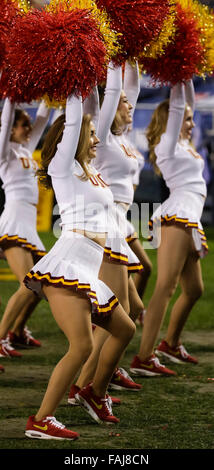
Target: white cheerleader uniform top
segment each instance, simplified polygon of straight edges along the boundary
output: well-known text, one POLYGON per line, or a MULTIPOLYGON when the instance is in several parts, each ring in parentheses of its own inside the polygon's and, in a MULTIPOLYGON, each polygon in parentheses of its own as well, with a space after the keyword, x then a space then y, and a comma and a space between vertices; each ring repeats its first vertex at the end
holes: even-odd
POLYGON ((155 151, 157 158, 156 162, 170 191, 171 192, 180 189, 189 191, 200 194, 205 197, 207 193, 206 183, 202 175, 204 164, 203 158, 192 148, 188 141, 179 141, 179 137, 184 117, 185 107, 186 101, 191 107, 194 113, 194 90, 192 81, 189 81, 185 84, 177 84, 171 89, 170 98, 169 114, 166 131, 161 137, 159 144, 155 147, 155 151))
MULTIPOLYGON (((111 128, 118 106, 122 89, 122 72, 121 67, 114 68, 111 63, 108 70, 104 100, 100 112, 97 133, 100 142, 97 147, 97 155, 95 161, 95 167, 100 172, 112 191, 115 202, 121 202, 129 204, 133 202, 134 191, 133 186, 133 179, 138 167, 138 162, 136 156, 127 144, 127 141, 124 134, 120 135, 115 135, 111 133, 111 128)), ((126 62, 124 80, 124 90, 133 107, 132 113, 136 105, 137 98, 139 93, 139 81, 138 66, 134 68, 126 62)))
POLYGON ((48 172, 52 179, 52 183, 58 204, 61 218, 61 224, 64 230, 80 229, 98 233, 108 233, 108 212, 109 208, 113 203, 113 197, 110 189, 101 176, 99 172, 90 165, 88 168, 92 176, 88 179, 83 179, 84 173, 83 168, 75 158, 82 121, 82 98, 73 96, 66 99, 65 126, 61 142, 58 144, 56 153, 49 165, 48 172))
POLYGON ((0 177, 3 182, 3 187, 5 194, 6 203, 12 200, 21 200, 36 205, 38 202, 38 183, 35 174, 38 167, 36 162, 32 157, 32 152, 34 151, 47 123, 50 111, 42 101, 38 109, 36 119, 32 130, 29 142, 24 145, 10 141, 11 131, 13 125, 15 112, 15 105, 7 98, 4 103, 1 119, 0 146, 0 177))

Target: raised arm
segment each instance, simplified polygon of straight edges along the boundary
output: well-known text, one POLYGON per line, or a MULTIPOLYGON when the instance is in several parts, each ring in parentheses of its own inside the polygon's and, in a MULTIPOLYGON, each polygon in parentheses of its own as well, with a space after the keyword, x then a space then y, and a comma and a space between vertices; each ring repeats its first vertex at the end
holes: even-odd
POLYGON ((48 122, 49 117, 50 115, 51 109, 46 106, 44 102, 45 101, 42 101, 39 106, 37 112, 36 117, 31 134, 29 142, 27 145, 28 149, 32 152, 31 153, 35 150, 38 143, 43 133, 48 122))
POLYGON ((99 111, 100 113, 99 104, 99 96, 97 87, 94 87, 94 88, 89 96, 84 100, 83 105, 83 113, 86 114, 90 114, 96 130, 98 129, 99 117, 99 111))
POLYGON ((188 80, 185 84, 185 89, 186 103, 191 107, 193 114, 195 110, 195 96, 194 85, 192 80, 188 80))
POLYGON ((72 97, 67 98, 66 104, 65 117, 65 125, 61 142, 58 144, 56 153, 54 157, 49 165, 48 170, 48 174, 55 177, 66 177, 68 173, 74 166, 74 159, 76 152, 78 144, 82 121, 82 98, 80 97, 70 96, 72 97))
POLYGON ((133 107, 131 112, 132 116, 133 116, 136 106, 138 97, 140 92, 140 80, 138 64, 139 63, 135 62, 135 65, 130 64, 127 60, 125 64, 124 83, 124 90, 129 102, 131 103, 133 107))
POLYGON ((100 139, 101 143, 106 141, 109 135, 112 123, 115 117, 115 116, 119 102, 122 89, 122 71, 121 67, 114 67, 111 62, 108 67, 107 80, 106 84, 104 100, 100 111, 98 131, 97 132, 98 138, 100 139))
POLYGON ((168 157, 173 157, 175 150, 176 145, 178 141, 183 121, 185 109, 185 93, 184 84, 179 83, 172 87, 170 94, 169 112, 166 130, 164 134, 162 135, 160 143, 158 145, 159 151, 163 156, 168 157))
POLYGON ((1 121, 0 142, 0 163, 4 160, 6 159, 7 154, 9 150, 9 145, 11 133, 11 130, 13 125, 15 113, 15 105, 11 103, 11 101, 7 97, 4 103, 2 112, 1 117, 1 121))

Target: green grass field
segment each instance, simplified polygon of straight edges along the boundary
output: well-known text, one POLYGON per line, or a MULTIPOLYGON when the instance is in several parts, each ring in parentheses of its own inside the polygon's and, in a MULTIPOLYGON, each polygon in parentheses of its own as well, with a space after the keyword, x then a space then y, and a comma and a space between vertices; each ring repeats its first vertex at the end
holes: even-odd
MULTIPOLYGON (((26 439, 24 435, 25 426, 28 416, 36 412, 43 396, 51 371, 66 350, 67 342, 52 318, 48 303, 42 300, 28 323, 35 337, 41 339, 42 347, 23 351, 23 357, 11 360, 2 358, 0 362, 5 366, 5 373, 0 375, 0 420, 1 426, 0 449, 169 449, 214 449, 214 414, 213 403, 214 381, 208 379, 214 378, 214 319, 213 296, 214 249, 214 229, 206 230, 210 250, 209 254, 202 262, 205 291, 203 296, 194 308, 183 332, 183 341, 188 350, 199 358, 200 362, 197 366, 185 365, 170 366, 179 374, 174 378, 139 378, 138 382, 143 384, 143 390, 137 393, 132 392, 114 393, 123 400, 121 406, 113 409, 121 421, 116 428, 96 424, 80 407, 68 407, 66 396, 57 410, 56 418, 72 429, 80 433, 81 439, 72 443, 65 441, 47 441, 26 439)), ((133 355, 137 353, 142 330, 138 326, 136 335, 129 345, 121 365, 128 369, 133 355)), ((0 281, 0 294, 2 298, 1 313, 17 285, 16 281, 6 282, 0 281)), ((153 270, 145 298, 146 306, 152 293, 156 276, 156 252, 150 249, 148 253, 153 263, 153 270)), ((52 234, 40 234, 47 249, 55 242, 52 234)), ((167 324, 170 307, 161 332, 162 337, 167 324)), ((2 260, 0 266, 8 266, 2 260)))

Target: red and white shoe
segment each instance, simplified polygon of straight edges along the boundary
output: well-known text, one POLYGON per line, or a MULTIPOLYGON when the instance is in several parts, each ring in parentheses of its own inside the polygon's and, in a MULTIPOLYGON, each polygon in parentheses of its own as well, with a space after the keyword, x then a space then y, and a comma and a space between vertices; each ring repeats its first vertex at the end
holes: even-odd
MULTIPOLYGON (((71 405, 76 406, 80 404, 76 401, 75 394, 79 392, 80 390, 80 389, 77 385, 73 384, 70 389, 70 390, 68 398, 68 404, 71 405)), ((115 397, 111 397, 110 395, 107 395, 107 397, 110 401, 111 406, 115 405, 119 405, 121 404, 121 400, 120 399, 115 397)))
POLYGON ((91 383, 77 393, 75 396, 76 399, 79 403, 90 415, 97 423, 102 424, 100 423, 113 424, 117 424, 120 420, 113 415, 109 398, 106 396, 105 398, 101 398, 95 395, 91 383))
POLYGON ((15 357, 22 357, 22 354, 15 350, 11 345, 9 339, 9 337, 5 338, 7 339, 1 339, 0 342, 0 357, 8 357, 6 358, 15 357))
POLYGON ((135 383, 128 374, 123 368, 118 368, 113 375, 108 387, 109 389, 122 390, 134 391, 138 391, 142 389, 142 385, 135 383))
POLYGON ((66 429, 64 425, 58 421, 52 416, 48 416, 39 422, 35 421, 34 416, 30 416, 27 422, 25 433, 26 436, 30 438, 45 439, 68 440, 74 440, 79 438, 79 434, 73 431, 66 429))
POLYGON ((0 373, 3 373, 5 370, 3 366, 1 364, 0 366, 0 373))
POLYGON ((80 390, 80 389, 77 385, 73 384, 70 389, 69 395, 68 398, 68 403, 69 405, 78 406, 79 404, 76 399, 75 397, 75 393, 76 395, 80 390))
POLYGON ((187 363, 198 364, 198 360, 187 352, 183 345, 178 345, 177 347, 173 348, 169 346, 167 342, 163 340, 158 346, 155 351, 156 354, 160 357, 166 358, 172 362, 177 363, 187 363))
POLYGON ((139 356, 135 356, 131 364, 130 370, 134 375, 145 376, 173 376, 177 373, 173 371, 160 364, 159 360, 154 354, 147 359, 143 361, 140 360, 139 356))
POLYGON ((22 334, 19 336, 15 334, 15 333, 11 331, 8 333, 10 342, 12 346, 22 349, 33 347, 41 347, 41 342, 33 337, 30 330, 26 327, 25 327, 22 334))
POLYGON ((115 406, 115 405, 117 406, 121 404, 121 400, 119 398, 110 396, 109 394, 106 394, 107 398, 110 400, 110 404, 111 406, 115 406))

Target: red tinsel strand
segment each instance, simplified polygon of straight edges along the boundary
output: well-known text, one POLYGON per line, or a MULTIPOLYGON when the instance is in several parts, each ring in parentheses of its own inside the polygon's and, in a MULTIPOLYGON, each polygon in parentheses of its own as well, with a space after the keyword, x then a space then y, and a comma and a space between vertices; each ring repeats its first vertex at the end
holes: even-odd
POLYGON ((163 85, 175 84, 190 79, 193 75, 198 73, 198 68, 200 64, 202 64, 204 60, 203 55, 204 51, 200 41, 200 31, 197 26, 197 24, 191 12, 184 11, 179 4, 177 7, 177 17, 176 21, 177 31, 173 40, 165 50, 165 53, 157 59, 143 58, 141 64, 145 71, 150 74, 154 82, 163 85))
POLYGON ((106 66, 106 50, 102 36, 88 10, 75 10, 68 12, 60 11, 56 13, 50 13, 43 10, 32 10, 27 14, 16 18, 10 35, 7 39, 7 64, 2 75, 0 83, 0 89, 3 97, 9 96, 13 102, 29 102, 40 98, 47 94, 52 100, 61 101, 71 94, 82 95, 84 99, 96 84, 102 80, 106 66))
POLYGON ((120 43, 124 53, 117 55, 114 61, 117 63, 121 64, 124 60, 138 57, 142 52, 145 46, 147 45, 159 35, 164 21, 169 13, 170 9, 170 4, 168 0, 163 0, 159 1, 153 0, 95 0, 99 9, 105 9, 109 17, 112 29, 121 34, 120 43))
POLYGON ((8 35, 9 33, 10 35, 10 30, 11 24, 15 16, 18 12, 16 8, 17 5, 11 0, 1 0, 0 3, 0 70, 3 64, 5 55, 5 42, 8 35))

